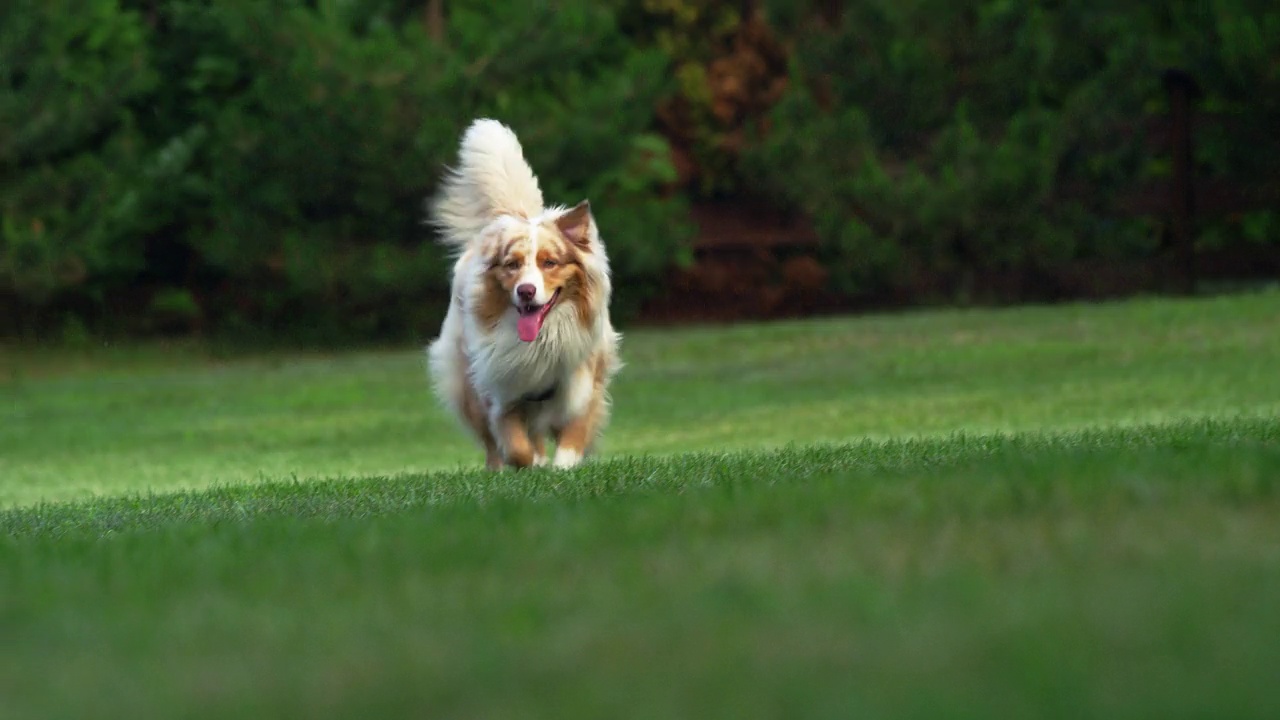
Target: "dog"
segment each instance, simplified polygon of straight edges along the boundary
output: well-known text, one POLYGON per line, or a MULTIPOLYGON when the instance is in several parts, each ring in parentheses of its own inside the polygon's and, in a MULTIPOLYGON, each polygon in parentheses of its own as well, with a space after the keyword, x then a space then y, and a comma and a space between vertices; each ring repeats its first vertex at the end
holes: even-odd
POLYGON ((440 191, 430 203, 430 220, 439 230, 439 240, 457 256, 452 270, 450 302, 438 337, 428 345, 429 368, 436 395, 484 447, 487 469, 546 465, 546 438, 555 440, 554 467, 572 468, 591 454, 610 416, 609 384, 620 367, 619 352, 621 337, 612 326, 609 311, 612 288, 609 260, 587 199, 574 206, 545 206, 539 184, 514 131, 497 120, 477 119, 466 130, 461 139, 458 165, 446 171, 440 191))

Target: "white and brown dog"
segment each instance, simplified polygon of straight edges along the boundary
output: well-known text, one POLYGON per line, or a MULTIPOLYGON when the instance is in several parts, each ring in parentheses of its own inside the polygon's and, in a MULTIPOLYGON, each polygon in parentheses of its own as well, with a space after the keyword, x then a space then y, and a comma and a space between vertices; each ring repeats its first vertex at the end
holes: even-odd
POLYGON ((571 468, 590 452, 609 416, 608 385, 618 367, 619 336, 610 323, 611 276, 607 257, 587 200, 573 207, 544 207, 540 186, 513 131, 496 120, 479 119, 467 129, 461 141, 459 165, 446 175, 441 191, 432 204, 432 219, 441 231, 441 241, 456 252, 450 304, 439 336, 428 348, 430 368, 437 394, 483 444, 489 469, 545 464, 547 436, 555 440, 554 466, 571 468))

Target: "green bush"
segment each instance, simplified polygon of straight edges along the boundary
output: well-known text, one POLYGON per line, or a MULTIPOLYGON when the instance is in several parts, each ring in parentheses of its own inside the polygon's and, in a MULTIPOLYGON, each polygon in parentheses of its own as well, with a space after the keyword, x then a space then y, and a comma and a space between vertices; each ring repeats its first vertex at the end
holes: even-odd
POLYGON ((753 184, 741 172, 740 161, 746 126, 776 101, 786 84, 786 49, 759 12, 756 2, 726 2, 722 0, 620 0, 619 19, 634 42, 658 49, 668 61, 673 82, 657 104, 658 128, 671 140, 683 168, 680 179, 682 191, 696 199, 732 198, 749 192, 753 184))
POLYGON ((157 81, 149 53, 146 28, 138 15, 106 0, 88 2, 16 0, 0 8, 0 303, 7 306, 52 304, 66 287, 79 287, 81 293, 102 301, 117 280, 140 271, 145 263, 140 236, 150 225, 137 203, 135 179, 147 162, 146 139, 141 135, 131 103, 153 90, 157 81))
MULTIPOLYGON (((814 219, 836 289, 852 295, 946 301, 990 296, 984 280, 1003 273, 1035 284, 1070 263, 1146 260, 1166 252, 1161 218, 1118 219, 1121 192, 1170 174, 1169 161, 1122 127, 1167 111, 1160 71, 1178 66, 1202 81, 1204 110, 1235 117, 1231 128, 1199 132, 1196 158, 1201 177, 1244 183, 1271 180, 1277 148, 1240 140, 1274 137, 1280 116, 1280 12, 1263 0, 1018 4, 1008 0, 823 2, 789 0, 726 3, 713 0, 446 0, 442 26, 419 0, 15 0, 0 5, 0 333, 199 332, 319 342, 427 337, 443 311, 448 264, 424 223, 424 206, 467 123, 477 116, 496 116, 516 128, 551 202, 593 201, 614 260, 619 317, 633 315, 673 264, 689 260, 687 196, 780 201, 814 219)), ((1277 242, 1280 216, 1262 211, 1203 224, 1201 247, 1277 242)))
MULTIPOLYGON (((848 293, 942 293, 940 300, 964 299, 983 292, 974 277, 1011 269, 1034 276, 1071 260, 1148 257, 1159 250, 1160 237, 1152 220, 1113 220, 1117 193, 1168 169, 1136 138, 1115 129, 1163 109, 1160 71, 1169 66, 1186 67, 1215 89, 1209 105, 1242 108, 1273 123, 1280 115, 1253 102, 1246 87, 1280 89, 1273 60, 1280 48, 1276 11, 1249 0, 1125 7, 1096 1, 1066 5, 1023 4, 992 0, 958 3, 930 0, 909 3, 875 0, 846 6, 835 27, 814 22, 808 3, 778 1, 770 9, 798 40, 789 92, 770 117, 769 129, 748 155, 752 174, 815 219, 838 287, 848 293)), ((1247 177, 1245 163, 1209 148, 1201 163, 1237 178, 1247 177)))
POLYGON ((146 331, 194 329, 316 342, 378 338, 424 338, 444 309, 448 263, 424 224, 424 201, 455 154, 461 131, 475 116, 491 115, 509 122, 521 136, 550 199, 566 203, 590 196, 603 224, 619 281, 618 311, 634 310, 657 275, 680 256, 686 236, 680 202, 658 192, 672 175, 664 141, 651 133, 653 103, 665 75, 662 56, 627 43, 608 8, 586 0, 549 5, 515 2, 449 3, 445 43, 430 41, 415 9, 395 2, 335 3, 172 0, 125 9, 112 2, 97 2, 92 16, 72 13, 60 3, 12 8, 0 42, 0 67, 8 69, 0 94, 0 112, 17 117, 43 92, 53 113, 74 118, 51 131, 30 120, 24 132, 48 148, 19 136, 4 148, 4 246, 0 249, 3 289, 11 306, 73 308, 102 330, 146 331))

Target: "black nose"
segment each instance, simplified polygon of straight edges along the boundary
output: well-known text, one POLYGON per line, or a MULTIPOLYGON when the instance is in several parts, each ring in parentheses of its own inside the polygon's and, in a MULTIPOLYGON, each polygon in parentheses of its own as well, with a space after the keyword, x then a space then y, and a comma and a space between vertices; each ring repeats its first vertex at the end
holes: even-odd
POLYGON ((528 302, 532 301, 536 293, 536 287, 530 283, 526 283, 519 285, 516 289, 517 296, 521 301, 528 302))

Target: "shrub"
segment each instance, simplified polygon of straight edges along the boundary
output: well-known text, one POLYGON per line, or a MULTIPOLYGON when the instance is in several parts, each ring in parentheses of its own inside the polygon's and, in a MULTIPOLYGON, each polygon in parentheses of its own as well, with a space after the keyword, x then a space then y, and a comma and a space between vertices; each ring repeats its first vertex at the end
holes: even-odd
POLYGON ((738 165, 748 124, 776 102, 786 86, 786 51, 753 2, 725 2, 721 0, 628 0, 619 7, 622 23, 635 42, 658 49, 669 61, 674 82, 657 104, 657 123, 664 135, 672 140, 679 163, 682 190, 695 198, 738 196, 750 189, 738 165))
POLYGON ((145 27, 139 16, 107 0, 85 2, 16 0, 0 8, 0 306, 51 304, 65 288, 79 287, 82 294, 101 301, 118 279, 137 272, 145 264, 139 234, 150 226, 137 202, 134 178, 146 167, 146 146, 130 104, 153 89, 158 79, 151 65, 145 27))
MULTIPOLYGON (((459 133, 475 116, 492 115, 512 124, 524 141, 549 197, 567 203, 589 195, 600 216, 618 275, 620 315, 636 307, 653 278, 680 255, 688 230, 681 224, 681 204, 659 192, 673 175, 664 141, 651 133, 654 98, 661 91, 665 59, 625 41, 609 8, 584 0, 550 6, 505 1, 451 5, 445 42, 435 42, 403 4, 168 0, 144 21, 139 13, 98 1, 98 20, 35 4, 15 14, 30 25, 23 35, 6 24, 0 64, 16 68, 5 87, 15 108, 30 82, 18 76, 85 64, 83 56, 59 64, 58 55, 28 57, 22 50, 59 21, 103 35, 88 58, 101 58, 95 73, 46 83, 75 102, 84 86, 120 85, 111 73, 130 78, 125 92, 108 97, 115 105, 85 109, 84 131, 66 128, 46 156, 67 155, 60 166, 4 159, 13 179, 6 192, 5 289, 29 304, 71 303, 101 326, 132 331, 195 329, 317 342, 379 338, 423 338, 443 311, 449 265, 424 224, 424 204, 445 164, 454 161, 459 133), (60 233, 42 245, 44 256, 19 247, 33 231, 31 194, 46 193, 44 233, 60 233), (38 289, 30 285, 32 257, 48 268, 38 289), (95 181, 96 207, 77 202, 95 181), (96 29, 109 20, 119 31, 96 29)), ((60 52, 90 52, 69 39, 60 52)))
MULTIPOLYGON (((819 23, 805 3, 774 2, 774 19, 791 21, 787 32, 798 37, 790 87, 749 156, 751 171, 774 191, 814 217, 840 290, 864 294, 899 292, 949 301, 984 292, 974 277, 1012 269, 1030 278, 1073 259, 1148 257, 1159 250, 1160 238, 1151 221, 1113 221, 1116 192, 1162 170, 1139 140, 1115 131, 1121 124, 1161 110, 1160 70, 1170 64, 1188 67, 1219 89, 1219 102, 1246 100, 1242 87, 1256 82, 1276 88, 1275 65, 1262 59, 1274 44, 1276 11, 1245 12, 1248 0, 1217 3, 1207 17, 1200 2, 1119 8, 1095 2, 1056 7, 989 0, 956 4, 939 0, 902 3, 874 0, 846 7, 835 25, 819 23), (1232 85, 1229 70, 1249 77, 1232 85), (1199 43, 1207 27, 1219 37, 1199 43)), ((1243 163, 1216 155, 1233 176, 1243 172, 1243 163)))
MULTIPOLYGON (((64 328, 66 333, 197 331, 316 341, 425 338, 443 311, 448 263, 424 226, 424 206, 467 123, 476 116, 496 116, 516 128, 551 202, 592 199, 614 262, 617 312, 623 320, 638 309, 673 263, 689 261, 686 199, 778 200, 814 220, 836 289, 849 295, 919 300, 1018 299, 1068 264, 1147 260, 1164 252, 1161 219, 1117 219, 1118 192, 1169 174, 1169 162, 1121 127, 1166 110, 1159 71, 1180 66, 1202 81, 1204 109, 1235 118, 1228 130, 1200 132, 1196 158, 1201 177, 1243 183, 1271 180, 1276 148, 1239 141, 1272 136, 1280 117, 1280 12, 1263 0, 1021 4, 998 0, 839 3, 801 0, 704 0, 449 0, 218 0, 15 0, 0 6, 0 333, 64 328), (985 280, 1000 275, 1021 278, 1022 287, 992 290, 985 280)), ((1280 217, 1264 212, 1227 217, 1203 226, 1202 247, 1276 242, 1280 217)))

